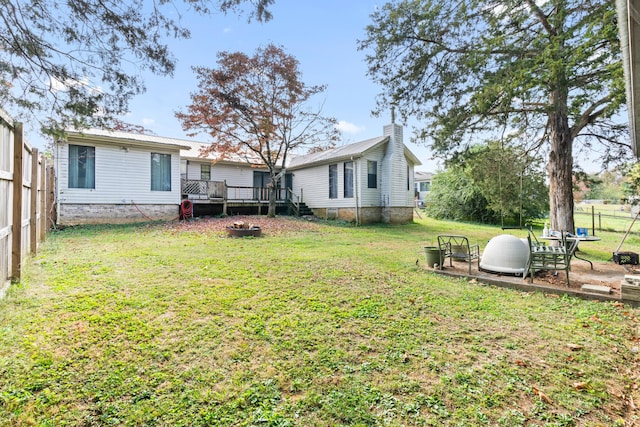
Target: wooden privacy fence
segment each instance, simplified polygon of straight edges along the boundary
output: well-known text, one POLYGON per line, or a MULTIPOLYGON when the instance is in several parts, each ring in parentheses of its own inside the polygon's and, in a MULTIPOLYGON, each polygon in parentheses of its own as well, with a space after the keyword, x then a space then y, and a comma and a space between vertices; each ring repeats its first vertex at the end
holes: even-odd
POLYGON ((53 194, 53 169, 47 166, 47 162, 37 149, 30 146, 23 138, 23 128, 21 123, 15 123, 4 111, 0 110, 0 297, 2 297, 12 280, 16 281, 20 279, 22 263, 29 254, 36 254, 39 245, 44 239, 51 220, 49 215, 53 194))

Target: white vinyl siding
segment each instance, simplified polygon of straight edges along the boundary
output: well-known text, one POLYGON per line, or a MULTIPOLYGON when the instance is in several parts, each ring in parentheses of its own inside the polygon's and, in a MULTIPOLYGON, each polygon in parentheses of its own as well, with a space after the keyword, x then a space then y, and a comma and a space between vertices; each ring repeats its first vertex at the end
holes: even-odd
POLYGON ((384 146, 369 151, 363 159, 358 167, 359 176, 356 181, 362 184, 360 184, 361 193, 359 194, 360 204, 361 207, 366 207, 381 206, 382 202, 381 190, 382 184, 382 174, 381 174, 383 162, 384 146), (375 162, 377 170, 377 177, 376 175, 377 184, 376 188, 369 188, 369 170, 368 168, 369 162, 375 162))
MULTIPOLYGON (((407 162, 407 180, 406 203, 409 205, 413 205, 415 201, 415 193, 414 186, 415 188, 414 173, 414 164, 407 162)), ((406 157, 405 160, 406 162, 406 157)))
MULTIPOLYGON (((383 206, 385 202, 382 189, 386 188, 384 178, 385 163, 389 158, 385 157, 386 151, 386 145, 382 145, 368 151, 360 158, 353 160, 354 184, 354 197, 344 197, 344 161, 333 163, 337 165, 338 198, 330 198, 329 181, 329 164, 325 164, 293 170, 293 191, 297 194, 303 193, 305 203, 312 208, 345 208, 354 207, 357 201, 358 207, 372 207, 383 206), (369 188, 369 164, 375 162, 377 171, 376 176, 377 188, 369 188)), ((398 177, 392 180, 395 186, 394 192, 399 194, 396 199, 404 201, 393 206, 413 206, 413 190, 406 190, 407 182, 406 169, 410 171, 409 180, 413 189, 413 165, 408 162, 403 153, 401 162, 403 166, 398 177)))
POLYGON ((255 169, 248 165, 218 163, 212 164, 208 161, 189 160, 187 166, 187 178, 193 180, 202 180, 202 166, 210 166, 210 181, 217 181, 219 182, 226 181, 227 185, 232 186, 253 187, 253 171, 263 171, 266 169, 255 169))
MULTIPOLYGON (((58 175, 58 196, 60 203, 87 204, 112 204, 133 203, 142 204, 180 204, 180 173, 179 150, 168 150, 150 149, 130 147, 125 149, 120 146, 94 144, 95 150, 95 189, 69 188, 68 165, 68 150, 69 144, 57 144, 56 168, 58 175), (171 191, 151 191, 151 151, 170 155, 171 181, 171 191)), ((83 140, 80 145, 87 145, 91 142, 83 140)))
POLYGON ((413 206, 413 164, 409 164, 406 157, 404 144, 402 143, 403 137, 403 132, 402 127, 396 124, 391 124, 384 127, 384 134, 391 138, 386 150, 384 160, 385 164, 382 170, 382 182, 384 183, 382 189, 382 197, 388 200, 389 207, 400 207, 413 206))
POLYGON ((325 164, 293 171, 293 190, 295 194, 303 193, 305 203, 312 208, 341 207, 354 207, 357 201, 360 207, 380 206, 380 189, 367 189, 367 159, 358 159, 353 161, 353 179, 354 191, 351 197, 344 197, 344 162, 335 163, 336 167, 337 197, 331 199, 330 194, 329 164, 325 164))

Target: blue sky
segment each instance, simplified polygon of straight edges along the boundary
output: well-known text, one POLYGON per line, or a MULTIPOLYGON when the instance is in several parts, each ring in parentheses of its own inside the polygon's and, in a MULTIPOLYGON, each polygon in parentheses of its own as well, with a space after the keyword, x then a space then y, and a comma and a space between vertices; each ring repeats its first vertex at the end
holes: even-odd
MULTIPOLYGON (((277 0, 271 8, 273 19, 267 23, 247 22, 246 16, 216 14, 212 16, 203 16, 188 12, 182 15, 182 23, 191 30, 192 38, 185 40, 169 40, 170 47, 177 60, 176 72, 172 77, 161 77, 148 73, 143 73, 148 92, 133 99, 130 105, 130 113, 121 119, 127 122, 143 126, 159 136, 188 139, 175 115, 176 111, 185 109, 190 101, 190 94, 198 88, 192 66, 216 67, 216 54, 221 51, 240 51, 252 55, 258 47, 263 47, 270 43, 281 46, 299 61, 303 80, 308 85, 328 85, 327 90, 313 101, 324 103, 323 114, 340 122, 343 144, 355 142, 382 135, 383 126, 390 122, 390 111, 379 117, 373 117, 371 111, 375 106, 375 99, 380 90, 366 74, 365 53, 357 50, 357 40, 365 37, 365 28, 370 22, 370 14, 386 1, 362 0, 325 0, 321 1, 277 0)), ((418 170, 436 172, 440 163, 431 159, 430 150, 425 146, 410 143, 412 127, 417 123, 412 122, 404 127, 404 141, 423 164, 418 170)), ((27 134, 28 141, 41 149, 45 144, 37 134, 27 134)), ((598 165, 589 167, 589 162, 577 161, 589 171, 597 171, 598 165)), ((206 142, 206 136, 202 135, 194 139, 206 142)))
MULTIPOLYGON (((267 23, 253 22, 247 23, 246 17, 232 14, 204 17, 189 13, 181 18, 193 33, 189 40, 170 41, 171 48, 178 61, 174 77, 160 77, 144 73, 147 86, 147 93, 134 99, 130 106, 131 113, 123 119, 127 122, 143 126, 160 136, 188 139, 174 113, 186 107, 190 101, 189 95, 197 89, 197 81, 191 67, 196 66, 216 67, 216 54, 220 51, 241 51, 251 55, 259 48, 271 43, 281 46, 299 61, 303 80, 308 85, 328 85, 327 90, 313 101, 319 103, 324 101, 323 114, 340 120, 343 143, 355 142, 381 135, 383 126, 390 122, 390 113, 377 118, 371 115, 379 89, 367 76, 363 52, 357 51, 357 40, 365 37, 364 27, 370 22, 369 16, 381 2, 364 0, 349 1, 328 0, 318 1, 277 0, 272 8, 274 18, 267 23)), ((409 144, 410 126, 405 126, 405 141, 422 162, 420 170, 435 171, 436 163, 429 160, 430 152, 426 147, 409 144)), ((205 141, 204 135, 195 139, 205 141)))

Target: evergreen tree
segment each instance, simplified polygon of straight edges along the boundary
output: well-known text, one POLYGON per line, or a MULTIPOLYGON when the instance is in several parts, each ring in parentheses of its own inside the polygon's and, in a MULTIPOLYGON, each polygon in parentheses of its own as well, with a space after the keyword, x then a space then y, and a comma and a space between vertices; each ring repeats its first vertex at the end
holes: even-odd
POLYGON ((436 154, 444 156, 462 152, 481 139, 499 139, 504 132, 522 135, 521 141, 527 153, 542 149, 547 155, 547 171, 549 183, 550 227, 561 230, 574 230, 572 180, 574 144, 581 143, 587 149, 598 141, 604 143, 606 159, 624 157, 630 147, 622 142, 628 131, 626 125, 612 120, 624 105, 625 92, 614 2, 606 0, 556 0, 545 2, 530 0, 463 0, 452 2, 436 0, 400 0, 385 5, 374 14, 359 48, 366 50, 370 76, 384 88, 379 100, 379 111, 393 103, 404 118, 414 116, 425 124, 415 139, 430 144, 436 154))

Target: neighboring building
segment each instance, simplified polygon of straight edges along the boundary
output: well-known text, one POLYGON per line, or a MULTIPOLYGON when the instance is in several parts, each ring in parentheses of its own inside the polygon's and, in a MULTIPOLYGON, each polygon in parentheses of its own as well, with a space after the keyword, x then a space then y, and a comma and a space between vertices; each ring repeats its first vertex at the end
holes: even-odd
POLYGON ((427 197, 430 191, 433 174, 430 172, 416 171, 414 177, 415 184, 415 188, 416 206, 421 207, 425 206, 427 197))
POLYGON ((413 218, 414 192, 414 167, 421 164, 417 158, 403 143, 402 127, 393 123, 384 127, 383 136, 292 159, 287 170, 293 174, 293 192, 302 196, 305 204, 312 209, 315 215, 324 218, 335 218, 363 224, 376 222, 395 223, 411 222, 413 218))
MULTIPOLYGON (((214 155, 202 155, 201 150, 207 144, 145 135, 95 130, 70 132, 67 139, 56 144, 57 203, 58 223, 64 225, 91 223, 114 223, 177 218, 184 199, 192 203, 194 214, 213 214, 266 213, 270 177, 267 169, 241 156, 218 158, 214 155)), ((293 158, 287 166, 287 173, 277 187, 279 213, 294 206, 296 213, 311 212, 321 218, 332 218, 362 223, 400 223, 413 221, 414 193, 414 168, 421 163, 403 143, 401 126, 393 123, 384 127, 383 136, 321 152, 293 158)))
POLYGON ((180 150, 189 148, 183 141, 146 135, 96 130, 88 130, 81 132, 69 132, 66 141, 57 141, 55 149, 56 191, 57 224, 70 225, 90 223, 120 223, 153 220, 169 220, 177 217, 181 200, 180 165, 180 150))

